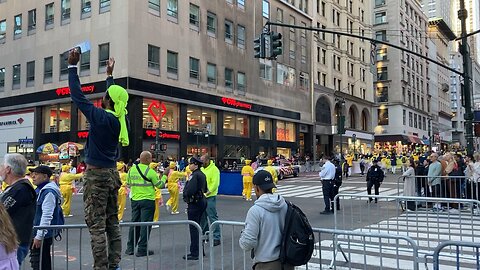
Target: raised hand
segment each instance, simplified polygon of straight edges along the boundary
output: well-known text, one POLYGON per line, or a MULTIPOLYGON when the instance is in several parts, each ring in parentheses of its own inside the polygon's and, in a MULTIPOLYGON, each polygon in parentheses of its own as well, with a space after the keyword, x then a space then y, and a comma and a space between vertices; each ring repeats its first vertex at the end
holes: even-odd
POLYGON ((73 48, 75 49, 71 49, 69 52, 68 60, 67 61, 69 65, 77 65, 77 62, 78 64, 80 58, 80 54, 77 48, 73 48))
POLYGON ((114 58, 112 57, 110 57, 108 61, 107 59, 107 65, 106 72, 107 70, 107 75, 111 76, 113 73, 115 62, 114 58))

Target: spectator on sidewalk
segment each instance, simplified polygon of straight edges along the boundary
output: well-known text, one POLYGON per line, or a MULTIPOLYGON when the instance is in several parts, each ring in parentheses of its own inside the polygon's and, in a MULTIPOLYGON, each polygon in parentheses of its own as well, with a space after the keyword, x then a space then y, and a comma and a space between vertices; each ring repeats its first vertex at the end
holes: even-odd
POLYGON ((10 217, 3 204, 0 204, 0 259, 0 269, 11 270, 18 270, 19 266, 17 258, 18 238, 13 225, 10 217))
POLYGON ((25 178, 25 176, 27 165, 27 161, 23 155, 19 154, 6 154, 4 157, 4 163, 0 165, 0 180, 8 185, 0 199, 11 218, 18 238, 19 244, 17 251, 17 259, 20 267, 28 253, 32 238, 33 222, 35 214, 36 204, 36 194, 34 189, 29 180, 25 178))
MULTIPOLYGON (((433 197, 442 198, 441 181, 442 170, 442 166, 440 162, 438 160, 438 154, 436 153, 432 153, 430 157, 431 161, 430 165, 428 167, 428 181, 429 187, 433 197)), ((440 203, 435 203, 433 207, 434 210, 438 211, 442 209, 440 203)))
MULTIPOLYGON (((207 183, 207 191, 205 195, 207 199, 207 207, 204 213, 202 218, 201 225, 204 235, 209 229, 209 225, 218 220, 218 216, 216 206, 216 200, 218 192, 218 188, 220 183, 220 172, 213 162, 210 158, 208 154, 201 156, 202 165, 201 171, 205 174, 207 183)), ((215 226, 213 233, 214 247, 220 245, 220 226, 215 226)))
MULTIPOLYGON (((408 197, 412 197, 416 196, 416 190, 415 192, 416 187, 415 176, 415 160, 414 162, 412 158, 410 161, 410 165, 406 172, 402 174, 404 182, 403 191, 403 195, 408 197)), ((416 208, 415 201, 408 201, 406 203, 407 205, 407 209, 411 210, 415 210, 416 208)))
POLYGON ((287 210, 287 205, 283 197, 276 193, 272 193, 272 189, 275 188, 272 175, 267 170, 261 170, 253 176, 253 185, 257 199, 252 207, 248 211, 245 221, 245 228, 242 232, 239 241, 240 247, 245 251, 252 251, 252 256, 255 270, 277 270, 281 269, 288 270, 293 270, 294 266, 286 265, 282 266, 279 260, 282 236, 284 229, 287 210))

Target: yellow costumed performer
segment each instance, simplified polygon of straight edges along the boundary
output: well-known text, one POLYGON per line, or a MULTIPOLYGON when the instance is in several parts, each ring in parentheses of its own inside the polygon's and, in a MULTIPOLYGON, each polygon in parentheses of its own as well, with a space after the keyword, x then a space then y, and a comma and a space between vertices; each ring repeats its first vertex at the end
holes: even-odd
POLYGON ((252 191, 254 170, 253 169, 250 165, 251 164, 251 160, 245 160, 245 166, 242 167, 241 173, 243 177, 244 193, 245 198, 247 201, 251 201, 251 195, 252 191))
MULTIPOLYGON (((162 196, 161 189, 155 187, 155 209, 153 221, 155 222, 159 220, 159 217, 160 213, 159 208, 162 203, 162 196)), ((153 162, 151 163, 150 163, 149 167, 157 172, 158 166, 160 164, 153 162)))
POLYGON ((186 177, 187 173, 183 172, 175 171, 176 167, 176 163, 174 162, 170 162, 169 166, 170 170, 168 176, 167 186, 170 197, 166 204, 167 209, 172 215, 179 214, 178 210, 179 200, 179 188, 178 183, 181 178, 186 177))
MULTIPOLYGON (((272 166, 273 162, 272 160, 268 160, 267 163, 267 167, 266 165, 265 170, 269 172, 272 176, 275 185, 276 185, 278 180, 278 176, 275 168, 272 166)), ((276 191, 275 187, 273 190, 272 188, 272 192, 274 192, 276 191)))
POLYGON ((63 165, 62 167, 62 171, 59 178, 59 184, 61 193, 64 199, 64 200, 61 207, 63 211, 65 217, 71 217, 71 201, 73 193, 74 185, 74 181, 80 179, 83 175, 82 173, 78 174, 73 174, 69 173, 71 166, 67 165, 63 165))
POLYGON ((118 191, 118 219, 119 221, 123 221, 123 217, 128 193, 127 180, 126 165, 122 162, 117 162, 117 169, 119 173, 121 182, 122 184, 118 191))

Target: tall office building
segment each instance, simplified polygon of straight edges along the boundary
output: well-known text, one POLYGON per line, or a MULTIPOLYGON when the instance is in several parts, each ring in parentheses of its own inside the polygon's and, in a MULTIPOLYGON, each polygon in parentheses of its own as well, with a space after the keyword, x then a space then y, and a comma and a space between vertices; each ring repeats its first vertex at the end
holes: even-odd
POLYGON ((76 44, 88 40, 92 50, 82 54, 79 69, 82 91, 98 106, 105 90, 106 59, 116 57, 115 82, 125 87, 130 93, 128 109, 132 125, 130 146, 123 153, 125 158, 135 159, 142 150, 150 149, 156 138, 156 126, 160 126, 160 140, 168 146, 161 156, 175 158, 208 152, 217 159, 233 160, 255 156, 259 153, 269 156, 281 154, 287 157, 308 152, 312 144, 310 33, 293 29, 283 29, 285 54, 276 61, 260 61, 253 56, 253 40, 262 30, 265 20, 271 19, 310 26, 312 21, 306 1, 296 1, 297 5, 277 0, 249 1, 212 0, 206 1, 150 0, 130 1, 90 0, 21 1, 1 0, 0 5, 0 131, 0 157, 6 152, 23 152, 32 154, 32 146, 22 149, 18 139, 34 139, 34 147, 47 142, 59 143, 70 141, 83 143, 88 135, 89 122, 70 101, 68 83, 68 70, 64 52, 76 44))

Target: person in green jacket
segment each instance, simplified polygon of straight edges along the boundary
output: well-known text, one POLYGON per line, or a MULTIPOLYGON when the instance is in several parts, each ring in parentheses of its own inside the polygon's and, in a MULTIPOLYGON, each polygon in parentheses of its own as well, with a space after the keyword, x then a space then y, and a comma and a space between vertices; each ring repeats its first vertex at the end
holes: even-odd
MULTIPOLYGON (((203 166, 200 170, 205 174, 207 182, 207 188, 208 190, 205 194, 207 201, 207 207, 201 219, 201 226, 203 230, 204 235, 209 229, 209 225, 218 220, 218 217, 216 207, 216 197, 218 193, 218 189, 220 182, 220 172, 213 161, 211 161, 209 155, 208 154, 201 156, 201 161, 203 162, 203 166)), ((220 227, 216 226, 213 232, 214 246, 220 245, 220 240, 221 236, 220 231, 220 227)))

